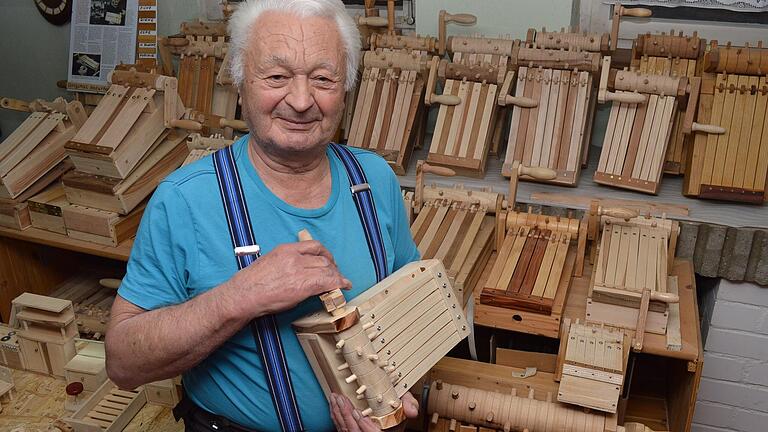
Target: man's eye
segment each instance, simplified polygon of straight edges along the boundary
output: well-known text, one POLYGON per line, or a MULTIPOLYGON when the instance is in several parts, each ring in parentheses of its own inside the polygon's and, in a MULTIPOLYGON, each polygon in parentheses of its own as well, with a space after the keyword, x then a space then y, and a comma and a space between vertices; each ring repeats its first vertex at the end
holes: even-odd
POLYGON ((283 75, 275 74, 277 75, 272 75, 267 78, 270 80, 276 82, 282 82, 286 80, 287 80, 287 76, 283 75))

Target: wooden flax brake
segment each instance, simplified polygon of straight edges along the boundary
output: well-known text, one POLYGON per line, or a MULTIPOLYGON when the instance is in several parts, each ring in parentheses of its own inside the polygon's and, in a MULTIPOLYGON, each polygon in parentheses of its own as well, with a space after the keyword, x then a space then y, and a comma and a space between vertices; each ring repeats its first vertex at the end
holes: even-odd
MULTIPOLYGON (((347 396, 362 414, 371 417, 383 430, 401 423, 405 420, 400 397, 419 381, 421 377, 469 333, 468 324, 452 288, 445 267, 437 260, 425 260, 410 263, 347 303, 338 289, 320 296, 325 309, 295 321, 293 325, 300 343, 326 396, 332 392, 347 396)), ((299 238, 309 238, 307 233, 299 238)))
POLYGON ((421 102, 424 92, 426 77, 435 63, 425 54, 378 50, 365 52, 363 59, 363 71, 349 133, 347 144, 354 147, 365 148, 376 152, 385 158, 395 172, 403 175, 419 131, 419 124, 423 119, 423 111, 421 102))
MULTIPOLYGON (((664 335, 668 333, 671 305, 678 303, 679 299, 673 288, 676 284, 676 278, 670 276, 671 265, 679 231, 677 222, 667 219, 648 216, 638 216, 636 212, 625 209, 601 209, 595 201, 590 212, 589 231, 597 231, 601 233, 594 243, 597 250, 593 276, 590 286, 587 302, 587 322, 602 324, 635 331, 633 349, 641 351, 645 332, 664 335)), ((679 321, 672 326, 679 332, 679 321)))
POLYGON ((675 112, 680 101, 687 104, 683 133, 691 133, 694 114, 698 100, 700 81, 699 77, 675 77, 667 75, 649 74, 634 71, 610 69, 610 57, 604 57, 598 93, 598 103, 612 102, 611 111, 597 169, 593 180, 598 183, 656 195, 659 189, 666 151, 670 139, 675 112))
POLYGON ((759 42, 756 47, 734 47, 729 43, 723 47, 712 41, 708 52, 704 54, 701 94, 698 110, 697 123, 693 123, 694 140, 693 149, 689 157, 690 164, 684 183, 684 194, 702 198, 754 203, 759 204, 768 199, 766 192, 766 176, 768 172, 768 93, 768 50, 759 42))
MULTIPOLYGON (((638 35, 633 44, 631 64, 633 69, 645 74, 667 75, 675 77, 701 77, 702 71, 702 62, 706 46, 706 40, 699 38, 696 32, 689 36, 684 36, 683 32, 675 34, 674 30, 667 34, 663 32, 659 34, 644 34, 638 35)), ((686 112, 679 107, 675 112, 670 140, 665 156, 664 173, 668 174, 683 175, 687 169, 686 162, 693 135, 683 133, 683 125, 686 112)))
POLYGON ((70 163, 65 161, 65 145, 86 122, 87 115, 81 103, 77 101, 68 102, 61 98, 51 101, 38 100, 27 102, 6 98, 0 98, 0 107, 30 113, 23 123, 0 144, 0 200, 17 201, 30 189, 33 196, 71 167, 70 163), (56 172, 53 178, 47 174, 56 172))
POLYGON ((506 210, 497 214, 496 260, 491 265, 490 275, 483 283, 476 309, 482 311, 503 308, 513 315, 518 316, 521 325, 526 325, 527 320, 537 321, 540 331, 548 331, 547 336, 557 337, 559 325, 571 276, 575 272, 580 275, 586 243, 586 230, 580 219, 555 217, 517 211, 515 205, 518 178, 525 176, 543 180, 554 178, 556 174, 553 170, 541 167, 533 168, 521 166, 516 161, 512 165, 515 173, 512 177, 506 210))
POLYGON ((425 185, 425 175, 430 173, 450 177, 456 173, 449 168, 434 166, 419 160, 416 167, 416 186, 414 199, 406 204, 417 214, 411 226, 411 233, 423 259, 439 259, 445 267, 449 278, 462 306, 468 301, 471 288, 477 281, 494 247, 494 234, 495 223, 493 215, 501 210, 503 195, 487 190, 475 190, 465 189, 460 183, 449 186, 425 185))
POLYGON ((511 169, 514 162, 533 167, 542 167, 554 170, 557 175, 546 182, 570 186, 575 186, 582 165, 585 161, 590 139, 592 118, 595 107, 595 77, 600 69, 601 52, 607 44, 608 34, 555 32, 537 31, 529 29, 526 44, 517 51, 517 55, 513 60, 517 66, 517 75, 514 80, 514 96, 500 95, 500 103, 512 106, 507 152, 502 170, 502 175, 511 176, 511 169))

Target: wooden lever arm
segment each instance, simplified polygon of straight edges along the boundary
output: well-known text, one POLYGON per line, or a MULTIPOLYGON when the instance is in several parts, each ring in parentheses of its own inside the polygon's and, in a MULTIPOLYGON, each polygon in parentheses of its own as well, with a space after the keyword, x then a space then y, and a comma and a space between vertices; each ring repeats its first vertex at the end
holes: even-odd
POLYGON ((621 6, 619 14, 622 16, 643 17, 648 17, 652 15, 652 10, 645 8, 629 8, 621 6))
POLYGON ((707 124, 701 124, 693 121, 691 129, 692 132, 701 132, 709 134, 723 134, 727 131, 725 128, 717 125, 707 124))
POLYGON ((606 92, 605 97, 605 101, 617 101, 622 103, 635 104, 640 104, 645 103, 646 99, 645 95, 638 93, 624 93, 606 92))
POLYGON ((387 27, 388 23, 387 17, 376 16, 366 17, 360 16, 357 21, 359 25, 365 25, 371 27, 387 27))
POLYGON ((461 103, 461 99, 459 96, 451 95, 439 95, 433 93, 430 97, 430 103, 442 104, 443 105, 453 106, 457 105, 461 103))
POLYGON ((4 98, 0 98, 0 107, 11 110, 19 111, 24 112, 31 112, 30 104, 28 102, 16 99, 3 97, 4 98))
POLYGON ((477 21, 477 17, 474 15, 466 13, 453 14, 445 13, 444 18, 446 23, 450 22, 462 25, 474 25, 477 21))
POLYGON ((551 180, 556 178, 558 174, 554 170, 544 167, 531 167, 519 165, 518 174, 519 178, 525 176, 540 180, 551 180))
POLYGON ((502 106, 512 105, 524 108, 533 108, 538 106, 538 101, 531 98, 525 97, 518 97, 510 95, 504 95, 503 99, 499 98, 502 106))
POLYGON ((598 210, 598 215, 603 216, 607 216, 627 220, 637 217, 640 214, 635 210, 626 208, 618 207, 613 207, 609 208, 599 207, 598 210))

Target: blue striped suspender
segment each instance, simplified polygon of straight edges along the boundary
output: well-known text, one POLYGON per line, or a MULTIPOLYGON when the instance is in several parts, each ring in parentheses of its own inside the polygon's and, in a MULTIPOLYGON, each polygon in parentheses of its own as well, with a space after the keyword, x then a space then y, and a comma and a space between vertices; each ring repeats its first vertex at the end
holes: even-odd
MULTIPOLYGON (((270 391, 278 416, 283 431, 304 431, 291 381, 276 321, 273 314, 256 318, 251 324, 251 329, 258 345, 270 391)), ((232 152, 232 145, 213 153, 213 160, 232 242, 236 250, 246 250, 251 253, 235 254, 239 269, 245 268, 260 256, 259 249, 254 237, 240 179, 232 152)), ((346 147, 332 143, 331 148, 342 162, 349 179, 351 192, 364 230, 366 240, 373 263, 377 282, 383 280, 389 273, 384 245, 371 191, 364 173, 357 159, 346 147)))
POLYGON ((374 266, 377 282, 387 277, 389 273, 385 249, 373 197, 365 175, 357 159, 349 149, 339 144, 331 143, 331 148, 343 164, 347 173, 351 187, 350 187, 364 231, 369 250, 374 266))
MULTIPOLYGON (((251 329, 258 346, 269 388, 282 430, 291 432, 304 430, 301 420, 286 361, 278 328, 274 315, 266 315, 251 321, 251 329)), ((257 246, 253 233, 240 179, 232 152, 231 145, 214 153, 213 159, 231 238, 235 249, 251 246, 257 246)), ((255 253, 249 254, 237 254, 238 269, 244 269, 260 256, 257 247, 250 249, 255 253)))

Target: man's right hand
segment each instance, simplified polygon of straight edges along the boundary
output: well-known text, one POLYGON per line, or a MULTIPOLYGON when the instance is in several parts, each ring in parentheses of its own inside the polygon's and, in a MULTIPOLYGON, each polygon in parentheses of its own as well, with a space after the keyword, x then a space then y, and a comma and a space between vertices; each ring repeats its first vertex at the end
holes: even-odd
POLYGON ((317 241, 312 240, 280 245, 254 262, 246 268, 236 273, 227 283, 232 293, 239 297, 238 303, 243 309, 243 313, 253 317, 287 310, 309 297, 327 292, 337 288, 350 289, 352 283, 341 275, 330 252, 317 241))

